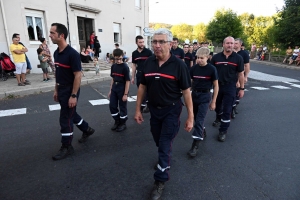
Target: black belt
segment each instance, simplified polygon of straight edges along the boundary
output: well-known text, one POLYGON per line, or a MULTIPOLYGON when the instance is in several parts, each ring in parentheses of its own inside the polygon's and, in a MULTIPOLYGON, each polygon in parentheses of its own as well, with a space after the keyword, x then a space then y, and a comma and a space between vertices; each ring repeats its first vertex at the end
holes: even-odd
POLYGON ((210 91, 210 89, 200 90, 193 89, 192 91, 195 92, 205 93, 209 93, 210 91))
POLYGON ((218 82, 219 85, 227 85, 231 83, 232 82, 218 82))
POLYGON ((64 84, 56 83, 57 86, 62 87, 69 87, 74 85, 72 84, 64 84))
POLYGON ((120 82, 114 81, 115 86, 116 85, 120 84, 124 84, 124 82, 120 82))

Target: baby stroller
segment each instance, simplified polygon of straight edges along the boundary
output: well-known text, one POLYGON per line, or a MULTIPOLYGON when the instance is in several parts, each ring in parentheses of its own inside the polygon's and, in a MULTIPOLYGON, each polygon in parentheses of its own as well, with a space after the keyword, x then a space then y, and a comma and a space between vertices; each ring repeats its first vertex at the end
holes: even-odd
POLYGON ((7 80, 9 76, 13 76, 14 78, 14 72, 16 68, 14 63, 13 63, 8 55, 3 52, 0 55, 0 77, 1 77, 3 81, 5 81, 7 80))

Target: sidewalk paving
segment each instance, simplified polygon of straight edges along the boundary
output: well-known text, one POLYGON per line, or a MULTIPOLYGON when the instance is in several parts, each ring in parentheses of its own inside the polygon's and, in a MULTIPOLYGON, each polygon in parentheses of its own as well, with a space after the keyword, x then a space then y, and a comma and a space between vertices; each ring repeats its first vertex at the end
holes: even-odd
MULTIPOLYGON (((41 74, 27 74, 26 77, 31 83, 31 85, 22 86, 18 86, 16 78, 11 77, 11 76, 5 81, 4 82, 1 78, 0 81, 0 99, 7 98, 13 98, 15 97, 46 92, 53 91, 54 89, 55 80, 51 74, 50 76, 52 79, 47 82, 43 82, 43 75, 41 74)), ((110 70, 105 69, 107 70, 100 70, 100 76, 96 75, 95 71, 83 71, 84 76, 82 76, 81 86, 82 85, 88 84, 92 83, 111 79, 110 74, 110 70)))

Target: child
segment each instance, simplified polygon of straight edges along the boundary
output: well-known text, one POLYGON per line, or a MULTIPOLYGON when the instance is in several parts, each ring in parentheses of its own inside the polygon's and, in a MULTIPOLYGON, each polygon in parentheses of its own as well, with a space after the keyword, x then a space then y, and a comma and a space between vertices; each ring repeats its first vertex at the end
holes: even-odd
POLYGON ((192 80, 192 93, 193 109, 195 121, 194 130, 192 135, 193 141, 192 146, 188 153, 191 157, 195 157, 197 154, 197 149, 198 151, 200 141, 202 141, 206 135, 204 125, 204 121, 208 108, 210 108, 210 110, 214 110, 216 106, 216 100, 219 88, 218 85, 218 77, 216 68, 212 65, 207 63, 207 61, 210 55, 210 50, 206 47, 201 47, 196 53, 197 60, 197 64, 192 67, 190 71, 190 75, 192 80), (211 102, 211 95, 210 91, 213 85, 213 97, 211 102))
POLYGON ((94 63, 96 74, 96 75, 100 75, 100 74, 99 71, 100 73, 100 68, 98 63, 98 59, 96 56, 94 59, 94 63))
POLYGON ((46 82, 50 80, 50 78, 48 76, 48 62, 47 64, 48 57, 44 56, 43 53, 44 55, 44 50, 40 48, 37 49, 38 59, 39 59, 41 68, 43 72, 43 82, 46 82))
POLYGON ((112 126, 111 130, 115 130, 118 132, 120 132, 126 129, 126 122, 128 118, 127 115, 127 99, 129 90, 130 82, 129 72, 129 68, 127 64, 123 63, 123 51, 120 49, 115 49, 113 52, 115 63, 112 65, 111 70, 111 75, 112 79, 111 82, 110 91, 108 94, 108 98, 110 98, 110 101, 109 106, 111 114, 115 121, 114 125, 112 126), (119 109, 118 107, 119 104, 119 109))

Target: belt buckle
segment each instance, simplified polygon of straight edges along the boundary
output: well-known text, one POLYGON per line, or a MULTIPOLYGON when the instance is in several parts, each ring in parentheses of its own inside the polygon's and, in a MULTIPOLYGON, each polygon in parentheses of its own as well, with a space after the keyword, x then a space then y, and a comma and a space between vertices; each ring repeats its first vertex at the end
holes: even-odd
POLYGON ((162 107, 158 106, 157 105, 157 109, 162 109, 162 107))
POLYGON ((118 83, 119 82, 115 82, 116 86, 118 83))

